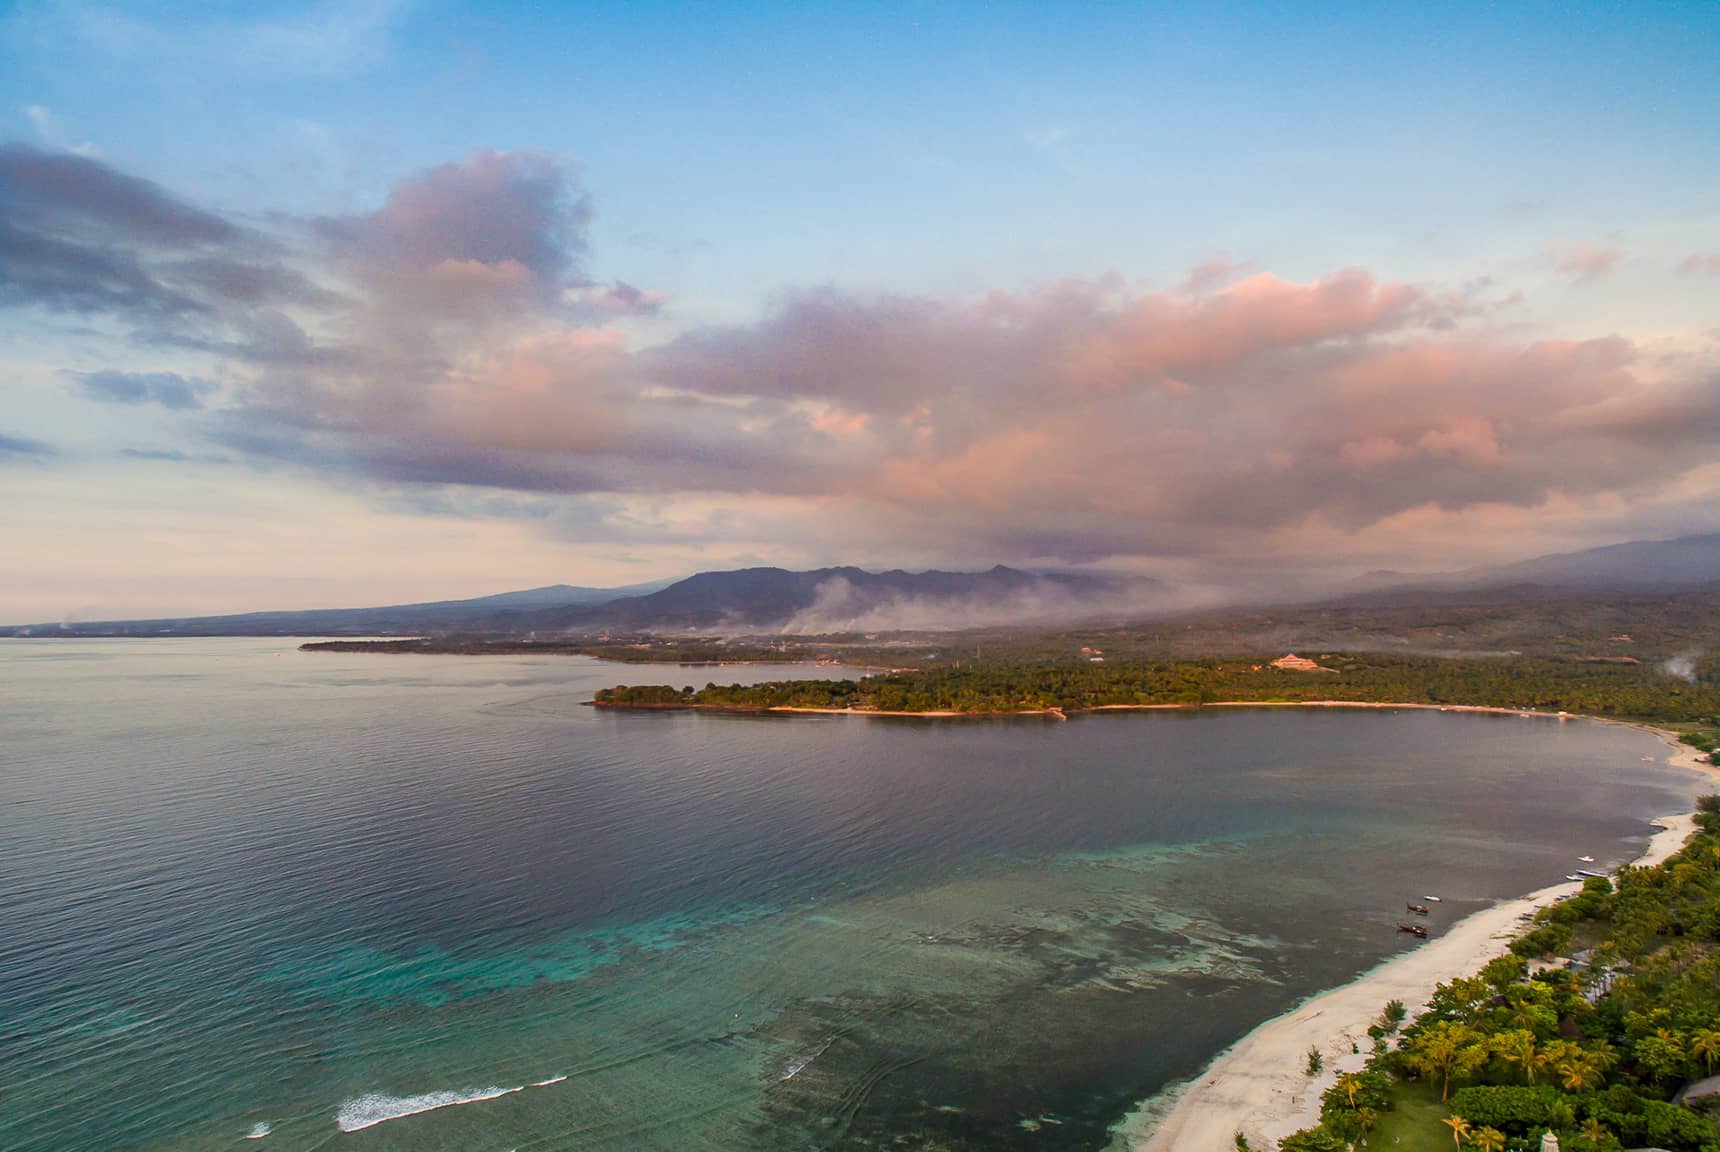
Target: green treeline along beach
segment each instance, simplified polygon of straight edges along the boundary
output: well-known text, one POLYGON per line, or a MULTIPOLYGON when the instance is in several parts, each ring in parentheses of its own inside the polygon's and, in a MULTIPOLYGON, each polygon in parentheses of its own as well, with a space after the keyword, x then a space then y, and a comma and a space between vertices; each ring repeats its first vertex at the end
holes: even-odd
POLYGON ((1013 713, 1117 707, 1184 706, 1229 702, 1343 702, 1487 707, 1565 712, 1701 728, 1720 727, 1720 661, 1709 658, 1694 664, 1687 678, 1673 675, 1658 665, 1543 658, 1462 659, 1371 654, 1310 654, 1317 671, 1276 667, 1268 657, 1150 662, 980 665, 894 672, 855 680, 801 680, 745 685, 709 685, 699 690, 658 685, 620 686, 598 691, 593 703, 605 707, 735 709, 832 709, 887 713, 1013 713))
POLYGON ((1342 1075, 1324 1095, 1321 1122, 1280 1142, 1281 1152, 1338 1152, 1361 1145, 1410 1150, 1456 1147, 1491 1152, 1540 1147, 1543 1133, 1555 1132, 1565 1152, 1651 1147, 1683 1152, 1720 1151, 1720 894, 1720 795, 1700 800, 1696 833, 1678 854, 1656 867, 1622 867, 1614 879, 1590 877, 1579 895, 1543 909, 1510 951, 1475 975, 1440 986, 1425 1012, 1399 1035, 1405 1006, 1393 1000, 1370 1031, 1374 1053, 1363 1070, 1342 1075))

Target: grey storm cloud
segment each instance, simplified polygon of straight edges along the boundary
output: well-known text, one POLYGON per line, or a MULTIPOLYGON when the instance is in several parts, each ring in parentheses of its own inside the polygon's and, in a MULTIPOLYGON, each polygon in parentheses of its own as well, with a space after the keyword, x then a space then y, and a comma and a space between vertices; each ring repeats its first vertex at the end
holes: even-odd
POLYGON ((121 404, 154 404, 168 409, 181 410, 201 408, 207 396, 217 390, 214 382, 167 372, 147 373, 112 371, 69 373, 79 394, 97 402, 121 404))
MULTIPOLYGON (((416 491, 515 493, 526 499, 700 501, 707 530, 822 538, 833 551, 885 546, 930 554, 1092 562, 1117 557, 1196 557, 1298 536, 1359 537, 1413 516, 1464 516, 1478 534, 1524 510, 1589 501, 1619 505, 1679 491, 1720 449, 1720 378, 1713 364, 1659 359, 1624 338, 1532 340, 1492 326, 1484 281, 1449 291, 1383 280, 1353 267, 1304 283, 1213 260, 1172 291, 1142 291, 1114 275, 970 297, 852 293, 830 286, 786 294, 755 321, 699 329, 641 350, 612 321, 657 311, 662 298, 630 283, 589 278, 590 200, 571 171, 539 155, 485 152, 402 179, 373 211, 270 223, 267 236, 218 218, 102 164, 11 150, 6 195, 27 209, 7 226, 80 257, 50 272, 7 269, 9 302, 92 310, 139 322, 139 348, 205 356, 218 365, 219 393, 194 378, 149 370, 76 374, 78 391, 94 400, 185 408, 188 425, 235 457, 416 491), (55 181, 74 188, 56 207, 55 181)), ((674 535, 689 525, 605 513, 604 532, 674 535)), ((461 500, 477 516, 501 504, 461 500)))

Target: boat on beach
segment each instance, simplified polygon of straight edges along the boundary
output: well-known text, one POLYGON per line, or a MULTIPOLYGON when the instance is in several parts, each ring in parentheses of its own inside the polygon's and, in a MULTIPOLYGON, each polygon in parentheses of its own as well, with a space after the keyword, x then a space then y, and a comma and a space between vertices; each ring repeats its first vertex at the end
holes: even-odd
POLYGON ((1406 910, 1417 915, 1425 916, 1429 914, 1429 909, 1425 904, 1406 903, 1406 910))
POLYGON ((1425 926, 1418 924, 1400 922, 1397 926, 1398 931, 1411 934, 1421 939, 1427 938, 1428 934, 1428 930, 1425 926))

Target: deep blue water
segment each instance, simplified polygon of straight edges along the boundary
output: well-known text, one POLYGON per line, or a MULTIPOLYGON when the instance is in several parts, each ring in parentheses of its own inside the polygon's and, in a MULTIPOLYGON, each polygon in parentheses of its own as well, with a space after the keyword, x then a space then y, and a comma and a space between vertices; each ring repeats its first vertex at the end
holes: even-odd
POLYGON ((1663 750, 1646 734, 1591 723, 1423 712, 1250 711, 957 721, 599 712, 581 704, 615 681, 697 683, 794 675, 784 668, 642 669, 567 657, 450 658, 309 654, 270 640, 0 641, 0 1148, 68 1149, 1102 1147, 1129 1106, 1188 1074, 1262 1019, 1408 945, 1393 929, 1405 896, 1444 895, 1434 925, 1560 877, 1581 853, 1619 861, 1641 848, 1650 817, 1686 808, 1693 778, 1640 758, 1663 750))

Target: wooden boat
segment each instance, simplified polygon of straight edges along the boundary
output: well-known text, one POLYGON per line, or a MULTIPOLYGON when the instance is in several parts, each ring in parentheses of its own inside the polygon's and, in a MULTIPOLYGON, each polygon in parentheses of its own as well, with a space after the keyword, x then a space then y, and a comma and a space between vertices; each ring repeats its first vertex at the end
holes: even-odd
POLYGON ((1408 903, 1405 910, 1415 914, 1424 916, 1428 915, 1430 910, 1427 906, 1422 904, 1408 903))
POLYGON ((1428 935, 1428 931, 1426 927, 1418 924, 1404 923, 1400 922, 1397 926, 1399 931, 1409 933, 1419 938, 1425 939, 1428 935))

